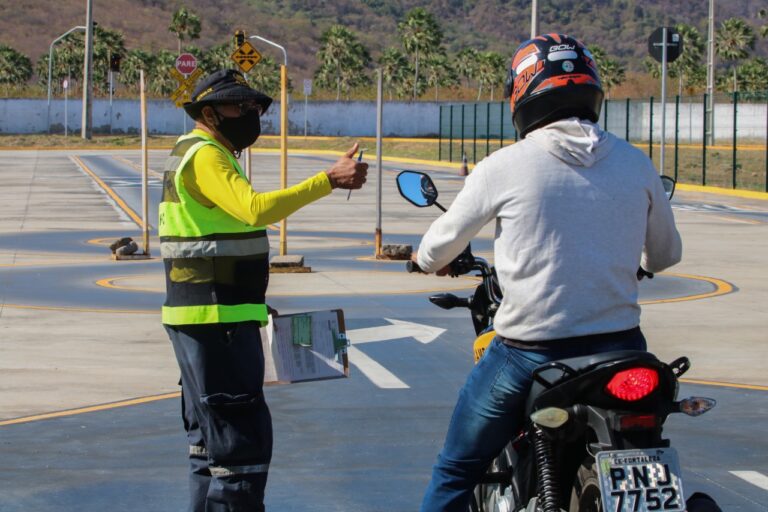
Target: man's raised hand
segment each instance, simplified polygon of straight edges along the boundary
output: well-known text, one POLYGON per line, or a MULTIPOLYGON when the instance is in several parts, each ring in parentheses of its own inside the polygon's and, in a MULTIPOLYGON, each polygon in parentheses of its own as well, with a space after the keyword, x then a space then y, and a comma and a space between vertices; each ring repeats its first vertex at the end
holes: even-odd
POLYGON ((360 189, 366 180, 368 164, 364 162, 357 162, 354 157, 359 148, 359 143, 355 143, 352 148, 345 153, 330 169, 326 171, 333 188, 352 189, 360 189))

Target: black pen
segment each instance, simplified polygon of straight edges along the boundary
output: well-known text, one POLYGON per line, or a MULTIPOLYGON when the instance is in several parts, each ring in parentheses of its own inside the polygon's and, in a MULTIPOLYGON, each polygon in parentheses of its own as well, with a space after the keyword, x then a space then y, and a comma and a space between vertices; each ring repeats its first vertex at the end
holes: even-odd
MULTIPOLYGON (((360 150, 357 161, 359 162, 363 161, 362 160, 364 149, 360 149, 360 150)), ((347 198, 347 202, 349 200, 351 195, 352 189, 349 189, 347 198)))

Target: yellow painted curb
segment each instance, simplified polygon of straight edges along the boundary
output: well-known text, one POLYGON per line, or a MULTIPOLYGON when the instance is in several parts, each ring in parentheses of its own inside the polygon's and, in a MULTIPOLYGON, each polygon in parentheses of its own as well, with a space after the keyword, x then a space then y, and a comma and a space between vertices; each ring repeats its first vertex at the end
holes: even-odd
POLYGON ((685 191, 698 192, 722 195, 761 200, 768 200, 768 193, 748 190, 730 189, 720 187, 685 184, 677 184, 675 188, 685 191))

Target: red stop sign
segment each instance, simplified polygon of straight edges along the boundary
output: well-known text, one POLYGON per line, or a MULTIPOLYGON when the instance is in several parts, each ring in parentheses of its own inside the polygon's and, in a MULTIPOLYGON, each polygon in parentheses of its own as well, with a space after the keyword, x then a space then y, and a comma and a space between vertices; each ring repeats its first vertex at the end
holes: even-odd
POLYGON ((182 74, 188 75, 195 71, 197 67, 197 60, 193 54, 187 53, 183 53, 177 57, 175 64, 176 69, 182 74))

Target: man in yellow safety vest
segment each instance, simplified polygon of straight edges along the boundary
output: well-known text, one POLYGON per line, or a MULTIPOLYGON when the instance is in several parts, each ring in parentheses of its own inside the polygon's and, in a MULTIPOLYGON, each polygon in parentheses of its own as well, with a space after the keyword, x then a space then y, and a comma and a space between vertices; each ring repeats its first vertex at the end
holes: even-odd
POLYGON ((333 188, 359 189, 366 180, 367 164, 353 160, 357 144, 328 169, 288 189, 256 193, 237 162, 240 152, 255 142, 260 133, 260 117, 273 100, 249 86, 242 74, 232 69, 214 72, 199 83, 184 110, 197 122, 193 130, 179 139, 166 163, 159 224, 161 254, 165 265, 167 295, 161 317, 172 343, 181 371, 183 420, 189 443, 191 501, 190 512, 243 511, 263 511, 264 490, 272 451, 271 417, 263 395, 264 360, 259 329, 268 319, 265 297, 269 276, 268 245, 265 226, 281 220, 300 208, 331 193, 333 188))

